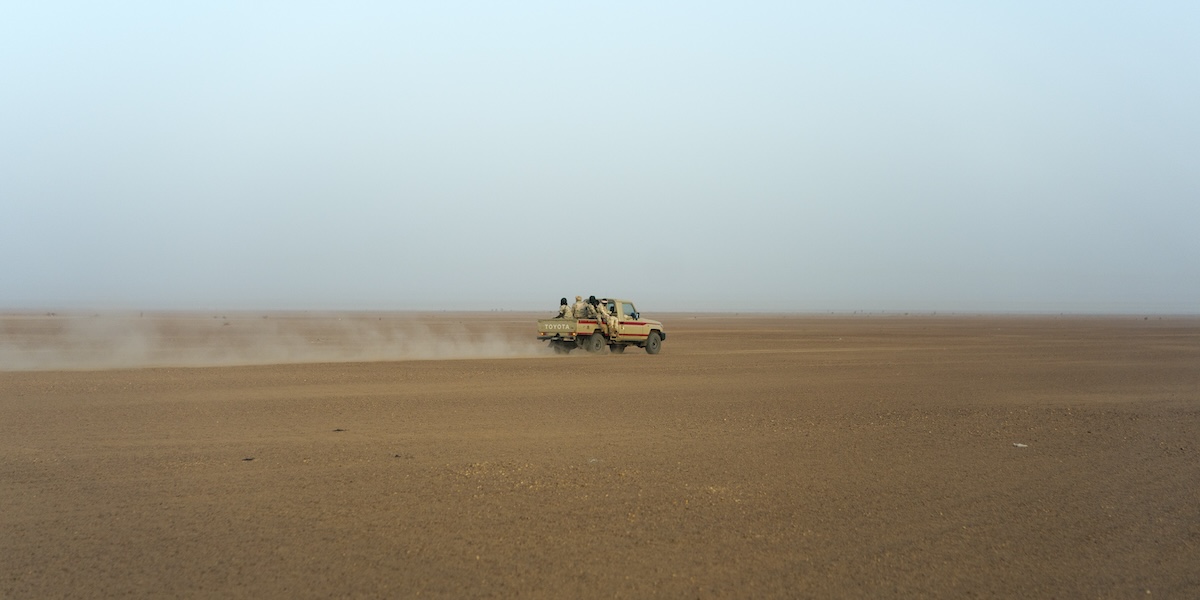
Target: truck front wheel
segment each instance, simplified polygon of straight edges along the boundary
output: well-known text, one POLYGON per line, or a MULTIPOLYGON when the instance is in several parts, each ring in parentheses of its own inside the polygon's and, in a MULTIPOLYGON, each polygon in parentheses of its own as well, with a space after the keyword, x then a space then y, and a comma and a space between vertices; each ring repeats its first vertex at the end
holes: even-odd
POLYGON ((655 354, 659 353, 661 345, 661 340, 660 335, 656 332, 652 331, 648 336, 645 345, 645 349, 648 354, 655 354))
POLYGON ((584 347, 589 352, 596 353, 601 351, 605 345, 605 340, 602 334, 598 332, 591 335, 586 341, 584 347))

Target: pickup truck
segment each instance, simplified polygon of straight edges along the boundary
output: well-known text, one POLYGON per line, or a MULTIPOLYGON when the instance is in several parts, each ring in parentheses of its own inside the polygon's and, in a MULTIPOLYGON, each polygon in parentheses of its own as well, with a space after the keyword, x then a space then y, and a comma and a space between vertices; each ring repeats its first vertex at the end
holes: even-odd
POLYGON ((607 307, 610 313, 618 316, 618 326, 614 332, 608 332, 607 323, 602 323, 601 319, 588 317, 543 319, 538 321, 538 339, 548 342, 557 353, 568 353, 577 347, 593 353, 602 351, 606 346, 614 353, 622 353, 629 345, 644 348, 648 354, 657 354, 666 335, 661 322, 642 318, 632 302, 627 300, 602 298, 598 301, 607 307))

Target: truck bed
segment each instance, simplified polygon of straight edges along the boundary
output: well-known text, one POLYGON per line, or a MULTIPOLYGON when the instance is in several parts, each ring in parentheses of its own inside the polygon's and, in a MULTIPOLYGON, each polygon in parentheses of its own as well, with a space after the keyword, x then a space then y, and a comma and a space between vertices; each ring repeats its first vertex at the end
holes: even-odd
POLYGON ((557 338, 569 341, 582 336, 590 336, 599 329, 599 322, 595 319, 556 319, 538 319, 538 338, 543 340, 557 338))

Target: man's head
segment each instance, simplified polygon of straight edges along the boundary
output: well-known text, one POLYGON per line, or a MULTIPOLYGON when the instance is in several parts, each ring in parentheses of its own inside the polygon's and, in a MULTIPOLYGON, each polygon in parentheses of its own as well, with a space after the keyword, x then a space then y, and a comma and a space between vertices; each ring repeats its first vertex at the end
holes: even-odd
POLYGON ((564 296, 560 301, 560 305, 567 305, 568 303, 566 298, 564 296))
POLYGON ((576 297, 576 302, 581 302, 582 300, 582 296, 578 295, 576 297))
POLYGON ((597 298, 593 295, 591 295, 588 300, 589 304, 595 305, 599 304, 597 298))

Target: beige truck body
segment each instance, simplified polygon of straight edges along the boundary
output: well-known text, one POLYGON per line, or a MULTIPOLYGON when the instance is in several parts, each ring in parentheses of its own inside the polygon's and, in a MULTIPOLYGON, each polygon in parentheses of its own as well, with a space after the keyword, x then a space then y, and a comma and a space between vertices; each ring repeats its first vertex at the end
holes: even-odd
POLYGON ((538 339, 549 342, 556 351, 565 353, 579 347, 591 352, 600 352, 606 345, 612 352, 619 353, 629 346, 644 348, 649 354, 657 354, 666 335, 661 322, 643 318, 630 300, 602 298, 600 302, 608 307, 610 313, 618 316, 618 325, 615 332, 607 332, 607 323, 602 323, 600 318, 583 317, 570 319, 566 318, 543 319, 538 321, 538 339))

